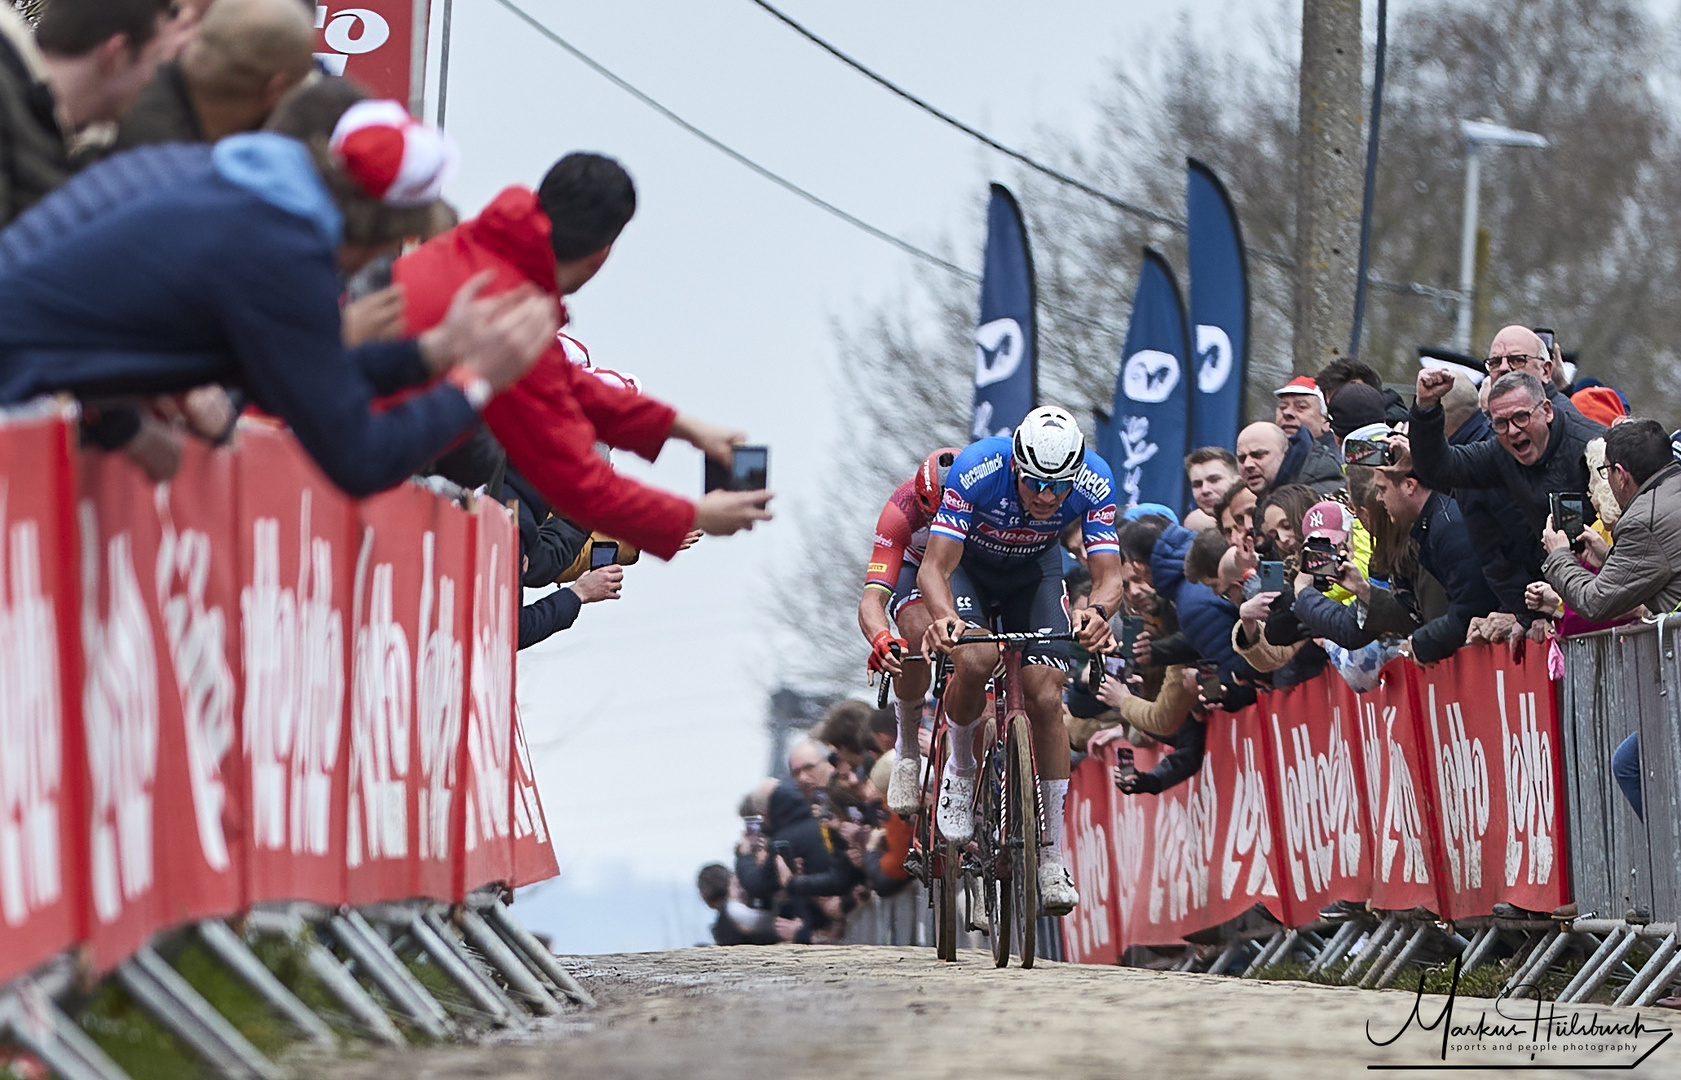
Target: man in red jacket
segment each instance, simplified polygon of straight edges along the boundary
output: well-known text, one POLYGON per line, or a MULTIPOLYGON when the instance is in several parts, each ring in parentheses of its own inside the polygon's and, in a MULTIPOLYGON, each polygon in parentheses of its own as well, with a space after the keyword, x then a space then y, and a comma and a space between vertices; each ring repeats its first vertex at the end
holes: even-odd
MULTIPOLYGON (((743 435, 686 415, 632 390, 608 385, 570 361, 557 340, 519 381, 487 402, 482 416, 511 462, 563 516, 668 559, 679 550, 691 529, 724 536, 769 519, 769 492, 710 492, 695 503, 620 475, 593 449, 597 440, 653 460, 668 438, 683 439, 725 465, 743 435)), ((441 321, 457 288, 479 274, 491 275, 481 296, 529 283, 558 299, 577 291, 597 273, 636 206, 632 179, 616 161, 599 155, 574 153, 552 166, 536 193, 517 184, 504 190, 477 216, 396 261, 392 281, 404 289, 406 335, 415 336, 441 321)))

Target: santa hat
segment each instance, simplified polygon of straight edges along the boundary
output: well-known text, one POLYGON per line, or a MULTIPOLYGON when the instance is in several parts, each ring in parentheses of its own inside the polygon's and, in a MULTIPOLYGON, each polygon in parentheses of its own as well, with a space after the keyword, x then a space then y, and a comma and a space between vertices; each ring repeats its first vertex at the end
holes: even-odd
POLYGON ((341 116, 331 136, 330 148, 341 169, 369 196, 393 207, 412 208, 423 207, 439 199, 444 183, 454 171, 458 156, 456 146, 442 131, 413 119, 400 103, 390 100, 364 100, 353 105, 341 116))
POLYGON ((1275 396, 1298 395, 1312 396, 1318 400, 1321 413, 1328 416, 1330 411, 1323 393, 1311 376, 1298 376, 1291 379, 1288 383, 1274 391, 1275 396))

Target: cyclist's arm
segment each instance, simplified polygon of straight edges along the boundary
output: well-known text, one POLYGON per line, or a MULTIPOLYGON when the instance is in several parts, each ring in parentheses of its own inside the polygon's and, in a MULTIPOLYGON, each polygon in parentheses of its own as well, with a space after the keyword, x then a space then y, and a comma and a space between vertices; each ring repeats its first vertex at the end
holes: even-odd
POLYGON ((872 582, 865 586, 859 605, 858 616, 859 625, 866 641, 872 642, 881 632, 890 630, 887 608, 891 593, 876 583, 872 582))
POLYGON ((918 573, 917 583, 930 617, 937 623, 957 616, 949 581, 950 576, 961 560, 965 548, 962 541, 936 533, 930 536, 918 573))
POLYGON ((1120 609, 1123 597, 1122 562, 1118 553, 1107 551, 1088 553, 1088 566, 1092 579, 1091 604, 1101 604, 1107 614, 1113 617, 1120 609))

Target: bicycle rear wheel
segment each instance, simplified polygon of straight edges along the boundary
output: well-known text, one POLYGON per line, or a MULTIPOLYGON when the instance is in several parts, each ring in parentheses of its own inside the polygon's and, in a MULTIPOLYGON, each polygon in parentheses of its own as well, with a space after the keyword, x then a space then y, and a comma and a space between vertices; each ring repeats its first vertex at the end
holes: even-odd
POLYGON ((1023 968, 1032 968, 1035 957, 1039 901, 1038 878, 1038 849, 1040 837, 1037 780, 1034 769, 1029 726, 1025 715, 1018 713, 1011 718, 1008 735, 1007 835, 1011 858, 1013 920, 1018 943, 1018 954, 1023 968))

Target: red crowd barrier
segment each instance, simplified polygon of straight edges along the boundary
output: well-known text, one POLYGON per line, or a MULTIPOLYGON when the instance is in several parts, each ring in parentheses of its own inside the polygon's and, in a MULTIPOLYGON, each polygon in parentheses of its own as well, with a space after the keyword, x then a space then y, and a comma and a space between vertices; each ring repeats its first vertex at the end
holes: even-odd
MULTIPOLYGON (((1075 769, 1067 804, 1067 837, 1081 904, 1063 923, 1068 957, 1079 962, 1114 963, 1127 946, 1178 944, 1186 934, 1230 920, 1259 902, 1288 926, 1304 926, 1333 900, 1368 901, 1384 911, 1422 907, 1448 919, 1485 915, 1501 900, 1531 910, 1550 910, 1568 900, 1558 710, 1541 652, 1531 649, 1525 663, 1513 663, 1504 648, 1476 648, 1427 669, 1400 659, 1384 669, 1378 689, 1358 696, 1333 672, 1289 690, 1263 695, 1259 703, 1236 713, 1213 712, 1209 721, 1204 762, 1196 776, 1160 795, 1122 795, 1111 784, 1112 754, 1087 758, 1075 769)), ((1141 749, 1134 755, 1140 772, 1156 765, 1156 753, 1141 749)))
POLYGON ((518 604, 516 528, 505 508, 483 500, 472 513, 410 485, 358 503, 333 489, 285 432, 244 431, 237 452, 188 443, 176 480, 155 486, 122 457, 88 453, 73 461, 66 419, 40 411, 0 423, 0 984, 60 951, 85 942, 98 971, 112 967, 159 929, 279 899, 358 904, 415 897, 458 899, 485 882, 529 883, 558 873, 513 701, 518 604))

